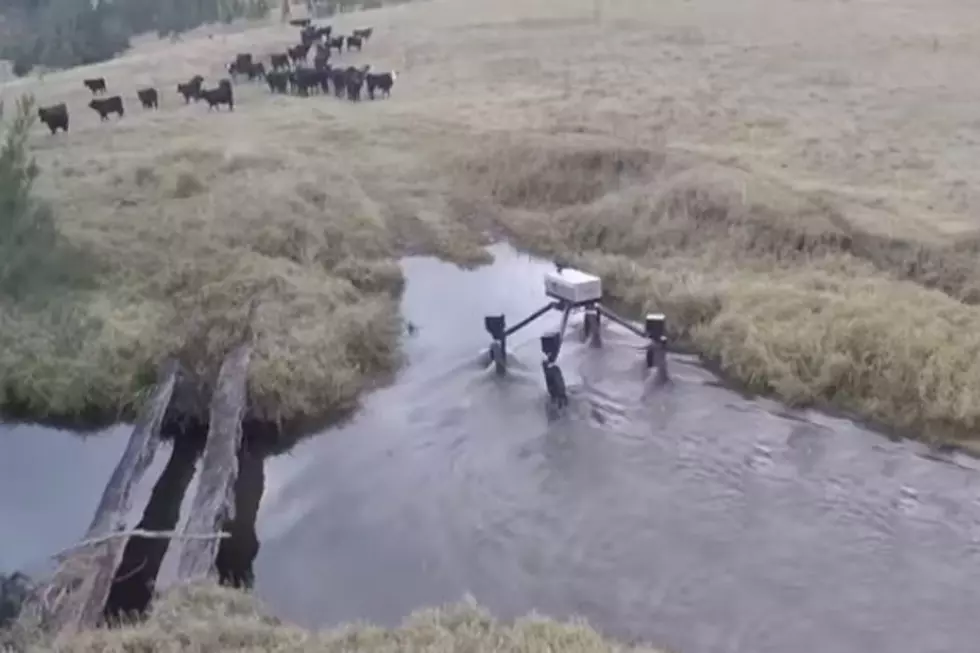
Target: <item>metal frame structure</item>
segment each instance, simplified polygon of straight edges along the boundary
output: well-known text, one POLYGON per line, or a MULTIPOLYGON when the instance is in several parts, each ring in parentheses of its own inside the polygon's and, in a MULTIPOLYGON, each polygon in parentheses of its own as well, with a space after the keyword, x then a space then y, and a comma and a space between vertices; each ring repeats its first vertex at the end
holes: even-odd
POLYGON ((511 327, 507 327, 504 314, 485 316, 483 324, 493 340, 489 349, 490 359, 499 375, 505 374, 507 367, 507 338, 552 310, 560 312, 562 317, 559 329, 547 332, 539 338, 543 357, 542 366, 548 393, 552 403, 557 407, 564 407, 569 402, 563 375, 557 363, 571 314, 574 310, 583 309, 585 313, 583 341, 588 341, 593 348, 601 347, 601 325, 603 317, 647 341, 645 349, 645 362, 648 369, 657 367, 657 381, 661 383, 668 381, 667 358, 666 317, 662 314, 647 314, 643 330, 619 316, 596 300, 574 303, 557 298, 511 327))

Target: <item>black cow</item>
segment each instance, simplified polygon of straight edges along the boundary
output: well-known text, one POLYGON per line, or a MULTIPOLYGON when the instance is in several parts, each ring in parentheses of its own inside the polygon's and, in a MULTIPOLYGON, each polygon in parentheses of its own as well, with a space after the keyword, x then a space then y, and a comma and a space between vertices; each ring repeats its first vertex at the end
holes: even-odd
POLYGON ((368 28, 358 29, 353 30, 352 34, 357 37, 361 37, 364 41, 368 41, 371 37, 373 33, 373 26, 368 28))
POLYGON ((295 64, 306 60, 310 47, 309 45, 300 44, 286 50, 291 61, 295 64))
POLYGON ((251 73, 253 66, 253 61, 251 53, 241 53, 235 56, 237 57, 226 67, 233 79, 237 77, 237 75, 249 75, 250 80, 254 78, 251 73))
POLYGON ((316 29, 316 33, 318 40, 323 39, 330 39, 332 32, 332 26, 328 25, 326 26, 319 27, 316 29))
POLYGON ((67 132, 69 127, 69 115, 65 102, 45 107, 39 107, 37 112, 40 120, 48 126, 52 134, 55 134, 59 128, 67 132))
POLYGON ((85 79, 83 82, 86 87, 94 94, 104 94, 106 91, 106 82, 104 77, 98 77, 100 78, 85 79))
POLYGON ((371 100, 375 100, 375 91, 380 90, 385 97, 389 97, 391 89, 397 76, 397 72, 394 70, 388 73, 381 73, 377 74, 371 73, 366 74, 365 79, 368 93, 371 100))
POLYGON ((151 109, 149 108, 158 109, 158 93, 156 89, 151 87, 145 88, 137 91, 137 95, 142 105, 146 109, 151 109))
POLYGON ((187 104, 192 98, 196 101, 200 99, 201 88, 203 81, 203 77, 199 75, 195 75, 188 82, 179 84, 177 86, 177 92, 181 94, 184 98, 187 104))
POLYGON ((290 68, 290 59, 288 54, 279 53, 279 54, 271 54, 271 67, 273 71, 290 68))
POLYGON ((320 75, 318 71, 314 69, 301 67, 296 69, 292 74, 291 80, 294 90, 297 94, 305 97, 308 96, 311 90, 315 90, 321 86, 320 75))
POLYGON ((345 70, 346 86, 346 90, 347 98, 353 102, 359 102, 361 98, 361 92, 369 66, 365 66, 360 69, 355 68, 352 66, 345 70))
POLYGON ((287 93, 290 80, 290 73, 279 71, 271 71, 266 76, 266 81, 272 93, 287 93))
POLYGON ((330 78, 334 86, 335 97, 342 98, 346 92, 347 74, 346 70, 341 68, 335 68, 331 71, 330 78))
POLYGON ((308 27, 311 23, 311 19, 307 18, 301 19, 293 19, 289 21, 289 25, 296 27, 308 27))
POLYGON ((326 68, 329 62, 330 56, 330 51, 328 48, 318 47, 314 59, 314 67, 319 70, 322 70, 326 68))
POLYGON ((348 51, 352 50, 355 46, 360 52, 362 48, 362 38, 358 36, 352 36, 347 36, 346 42, 348 51))
POLYGON ((328 49, 336 48, 339 52, 343 51, 344 46, 345 42, 345 36, 339 36, 328 39, 327 44, 328 49))
POLYGON ((227 105, 230 111, 234 109, 234 104, 232 88, 230 81, 226 79, 222 79, 219 83, 218 87, 210 89, 201 89, 200 96, 208 102, 209 111, 223 104, 227 105))
POLYGON ((321 69, 317 69, 317 75, 322 93, 327 94, 329 93, 329 81, 331 80, 332 70, 328 63, 321 69))
POLYGON ((116 113, 120 119, 124 114, 124 108, 121 96, 110 96, 112 97, 91 100, 88 106, 100 114, 100 118, 103 122, 108 119, 109 114, 116 113))
POLYGON ((241 64, 234 62, 228 66, 229 72, 233 79, 238 75, 245 74, 251 82, 257 79, 261 79, 265 77, 266 72, 264 64, 260 62, 249 62, 246 64, 241 64))
POLYGON ((320 40, 320 37, 318 31, 315 27, 309 26, 302 29, 300 35, 301 43, 304 45, 310 46, 320 40))

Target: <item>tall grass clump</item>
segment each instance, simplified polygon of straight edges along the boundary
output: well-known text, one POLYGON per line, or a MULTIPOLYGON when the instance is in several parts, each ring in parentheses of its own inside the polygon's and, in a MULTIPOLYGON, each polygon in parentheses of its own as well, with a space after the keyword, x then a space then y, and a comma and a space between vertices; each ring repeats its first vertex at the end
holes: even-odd
MULTIPOLYGON (((57 232, 50 209, 35 197, 32 189, 39 170, 27 144, 31 128, 36 120, 33 97, 26 95, 17 100, 12 118, 6 120, 0 119, 0 295, 15 300, 26 296, 39 267, 37 262, 49 259, 57 243, 57 232)), ((0 116, 5 114, 0 105, 0 116)))
POLYGON ((20 641, 34 645, 39 650, 58 650, 64 653, 111 653, 181 649, 210 653, 241 651, 292 651, 296 653, 413 653, 455 651, 474 653, 535 653, 545 651, 568 653, 615 653, 621 651, 656 653, 653 649, 621 645, 602 636, 582 621, 562 622, 536 615, 522 618, 511 624, 500 622, 471 601, 415 612, 397 628, 382 628, 363 623, 347 625, 319 633, 290 625, 270 616, 253 596, 239 591, 203 584, 175 587, 156 601, 146 621, 118 627, 84 632, 65 641, 51 642, 40 632, 20 632, 20 641))
POLYGON ((927 442, 975 445, 980 424, 980 307, 970 302, 980 281, 980 267, 969 261, 962 246, 921 245, 868 234, 852 226, 834 205, 740 169, 663 149, 644 152, 601 139, 569 139, 516 144, 499 137, 498 144, 464 165, 479 194, 493 203, 502 227, 518 243, 601 274, 608 292, 637 314, 654 309, 667 312, 675 341, 695 348, 736 382, 798 406, 828 406, 843 409, 927 442))

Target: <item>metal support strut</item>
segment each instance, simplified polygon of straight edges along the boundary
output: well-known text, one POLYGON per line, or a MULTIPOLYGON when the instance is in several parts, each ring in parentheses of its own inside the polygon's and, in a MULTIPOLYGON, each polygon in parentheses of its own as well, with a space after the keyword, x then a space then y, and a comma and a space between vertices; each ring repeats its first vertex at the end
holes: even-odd
POLYGON ((507 328, 504 315, 485 316, 485 328, 491 336, 493 340, 490 347, 490 357, 495 367, 497 374, 502 375, 506 372, 507 360, 506 341, 508 336, 525 327, 551 310, 558 309, 562 306, 559 302, 552 302, 539 309, 514 326, 507 328))
POLYGON ((576 305, 561 301, 554 301, 539 309, 513 326, 507 327, 504 315, 485 316, 485 327, 493 340, 488 353, 498 375, 506 374, 507 362, 506 340, 509 336, 528 325, 552 309, 562 311, 562 319, 559 329, 542 335, 540 339, 543 358, 542 367, 549 396, 554 406, 563 407, 569 402, 563 376, 557 362, 572 310, 579 308, 586 309, 582 339, 595 348, 602 347, 601 324, 603 317, 647 341, 645 349, 645 360, 647 369, 656 368, 656 382, 660 384, 668 382, 666 320, 663 314, 647 314, 642 330, 596 301, 576 305))

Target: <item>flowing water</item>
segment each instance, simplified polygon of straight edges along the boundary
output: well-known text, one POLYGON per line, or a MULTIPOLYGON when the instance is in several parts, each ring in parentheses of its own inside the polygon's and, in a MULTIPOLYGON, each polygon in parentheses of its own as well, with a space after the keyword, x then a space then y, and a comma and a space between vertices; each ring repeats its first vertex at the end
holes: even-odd
MULTIPOLYGON (((980 468, 970 459, 932 460, 919 445, 890 441, 846 420, 787 410, 772 401, 746 399, 723 387, 691 358, 671 357, 672 385, 660 388, 647 381, 637 339, 611 328, 600 351, 569 338, 559 358, 572 398, 565 415, 549 417, 545 404, 537 336, 559 320, 551 314, 515 336, 510 346, 513 370, 503 380, 481 366, 478 353, 488 342, 482 316, 503 311, 511 324, 543 304, 542 275, 549 267, 496 246, 497 264, 469 272, 424 257, 406 260, 404 312, 417 328, 404 344, 410 361, 394 385, 366 398, 363 412, 349 424, 300 443, 291 453, 264 461, 264 494, 257 520, 256 591, 278 614, 307 626, 323 626, 356 619, 392 624, 420 606, 459 600, 468 594, 505 619, 535 610, 557 616, 584 615, 599 629, 624 639, 644 639, 683 653, 888 651, 892 653, 961 653, 975 649, 980 630, 980 468)), ((0 429, 0 472, 0 512, 2 561, 66 544, 67 531, 47 535, 21 501, 27 489, 58 483, 35 512, 48 517, 82 513, 72 528, 82 530, 104 482, 119 454, 52 452, 0 429), (92 498, 74 488, 88 484, 32 463, 47 456, 76 462, 97 487, 92 498), (5 535, 24 532, 25 546, 5 535)))

